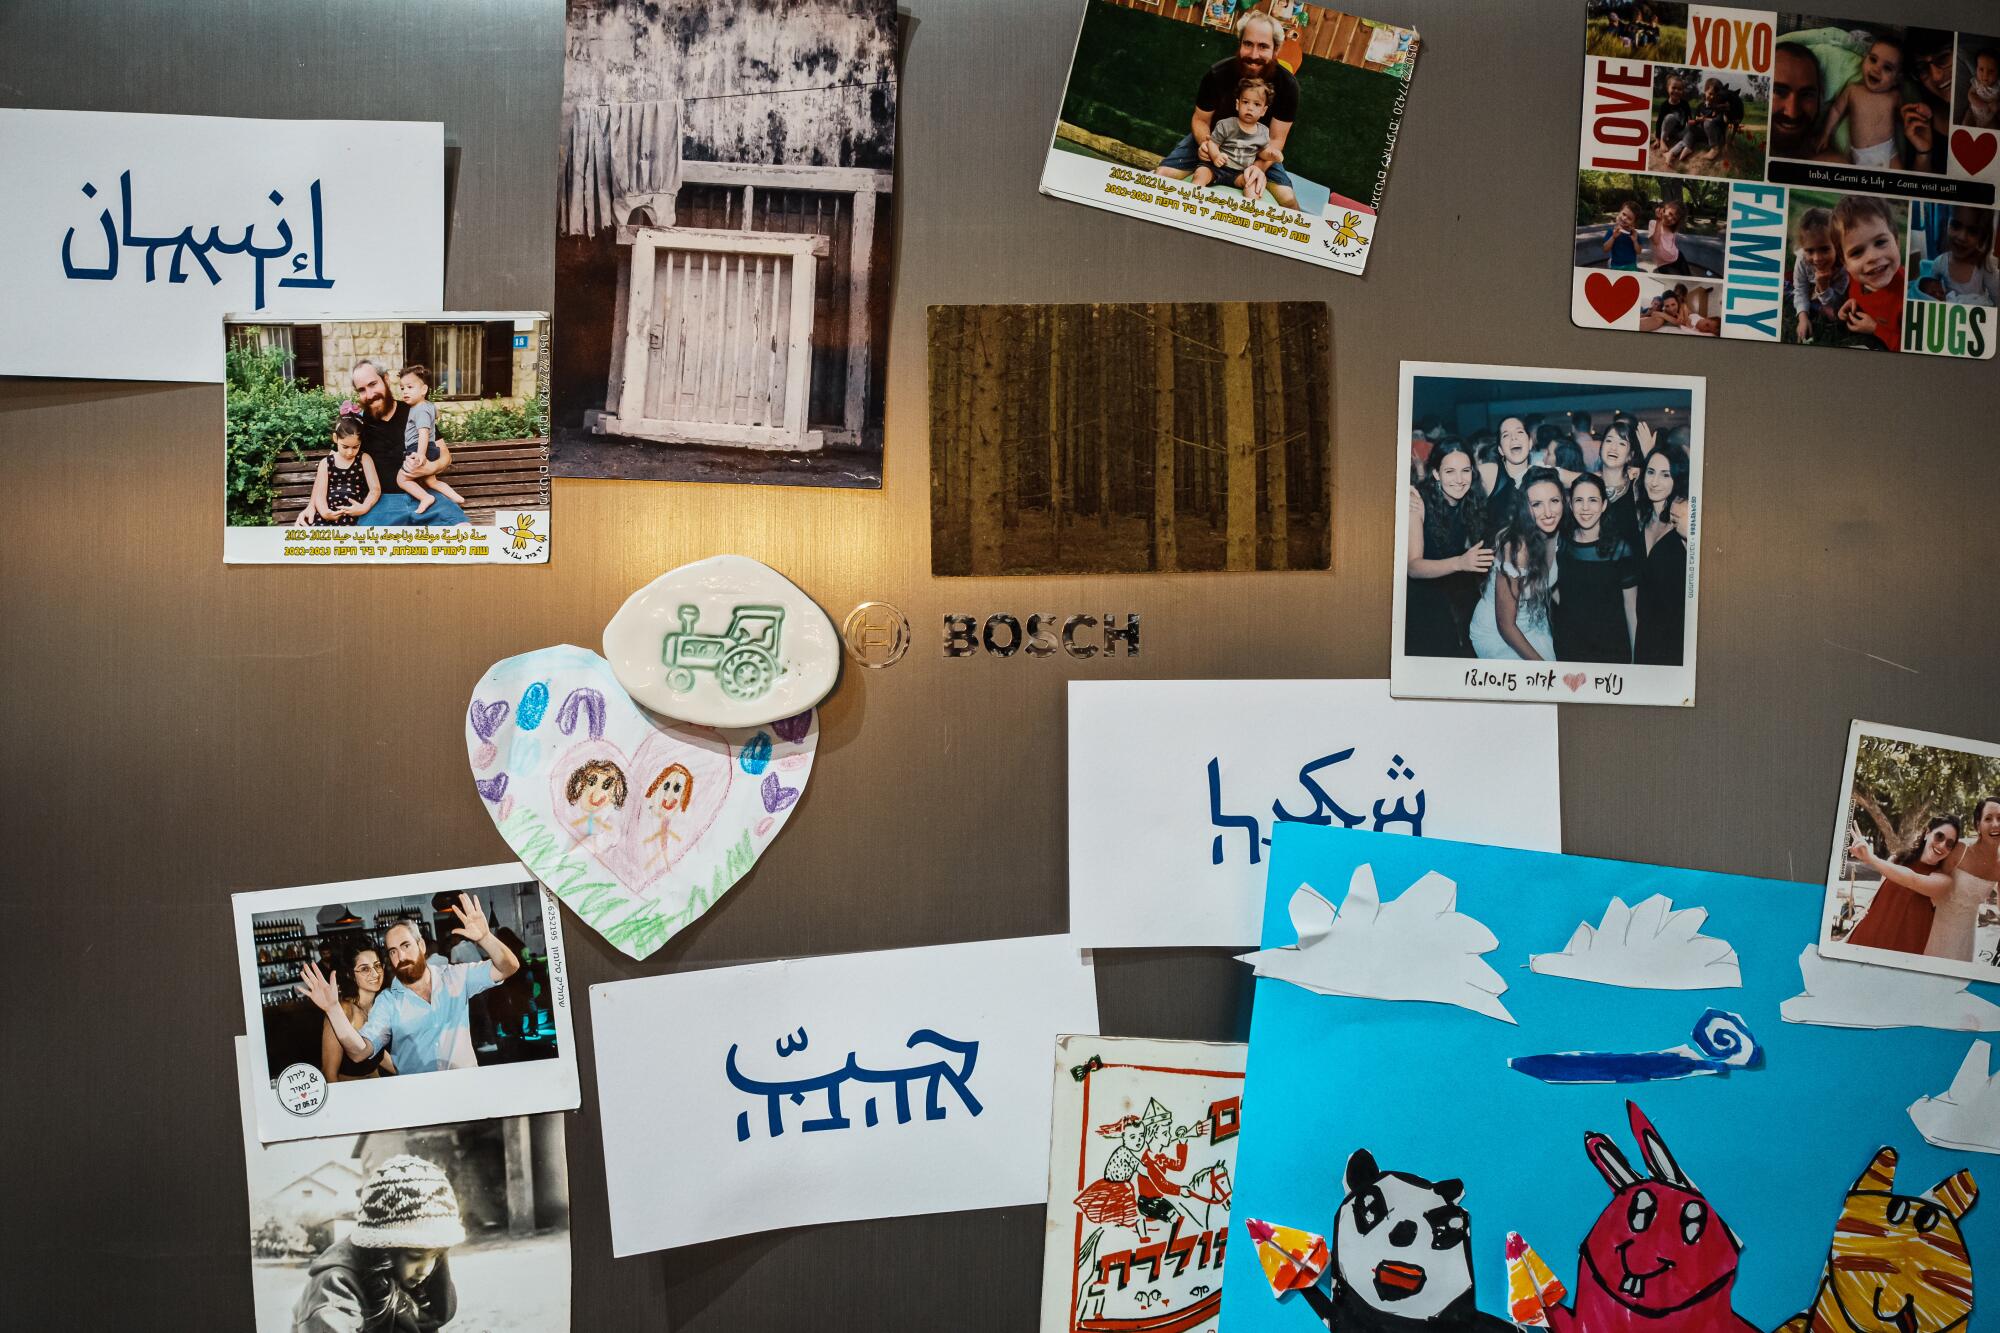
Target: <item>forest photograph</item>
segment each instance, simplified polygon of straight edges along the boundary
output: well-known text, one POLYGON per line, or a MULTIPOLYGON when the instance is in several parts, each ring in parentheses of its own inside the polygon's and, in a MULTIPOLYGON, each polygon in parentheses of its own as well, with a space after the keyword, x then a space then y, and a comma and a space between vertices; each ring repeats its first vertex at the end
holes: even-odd
POLYGON ((1331 551, 1331 345, 1328 307, 1310 302, 937 306, 929 308, 932 573, 943 576, 1327 569, 1331 551))

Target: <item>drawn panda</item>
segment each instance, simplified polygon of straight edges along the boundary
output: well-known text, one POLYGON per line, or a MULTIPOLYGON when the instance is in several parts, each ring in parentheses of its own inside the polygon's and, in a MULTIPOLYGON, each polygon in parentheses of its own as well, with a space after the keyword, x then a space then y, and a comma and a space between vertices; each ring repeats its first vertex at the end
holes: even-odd
POLYGON ((1476 1309, 1470 1249, 1469 1215, 1458 1202, 1464 1190, 1460 1180, 1431 1181, 1407 1173, 1382 1171, 1369 1151, 1360 1148, 1350 1156, 1343 1176, 1347 1193, 1337 1213, 1332 1252, 1330 1297, 1316 1286, 1305 1291, 1305 1299, 1327 1328, 1338 1333, 1516 1333, 1514 1324, 1476 1309))

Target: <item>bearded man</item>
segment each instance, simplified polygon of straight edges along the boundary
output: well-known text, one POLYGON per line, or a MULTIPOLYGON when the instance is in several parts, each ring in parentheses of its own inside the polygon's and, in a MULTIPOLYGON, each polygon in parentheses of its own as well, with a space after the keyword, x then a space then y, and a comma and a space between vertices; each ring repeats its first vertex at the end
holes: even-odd
POLYGON ((1240 16, 1236 24, 1238 53, 1209 67, 1198 87, 1190 131, 1154 170, 1158 176, 1184 180, 1205 163, 1218 168, 1227 165, 1220 146, 1210 141, 1217 116, 1234 117, 1239 85, 1246 79, 1261 79, 1273 88, 1266 124, 1270 138, 1255 160, 1242 170, 1241 188, 1248 199, 1266 191, 1281 206, 1297 209, 1299 199, 1283 164, 1283 146, 1296 117, 1300 93, 1296 78, 1276 57, 1285 37, 1282 25, 1267 12, 1251 11, 1240 16))
POLYGON ((487 957, 479 962, 450 963, 431 957, 420 928, 407 920, 392 924, 384 936, 394 981, 380 994, 357 1031, 340 1005, 336 978, 309 963, 304 966, 300 988, 324 1014, 343 1050, 357 1063, 365 1062, 379 1049, 391 1050, 399 1076, 444 1070, 475 1068, 478 1064, 469 1021, 469 1000, 510 978, 520 967, 519 957, 490 930, 483 911, 471 894, 460 894, 457 913, 462 924, 452 932, 477 945, 487 957))

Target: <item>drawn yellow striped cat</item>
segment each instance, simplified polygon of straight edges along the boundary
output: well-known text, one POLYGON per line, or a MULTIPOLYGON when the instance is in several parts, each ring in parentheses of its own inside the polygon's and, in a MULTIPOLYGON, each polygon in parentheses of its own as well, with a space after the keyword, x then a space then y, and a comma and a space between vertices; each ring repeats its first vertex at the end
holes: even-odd
POLYGON ((1811 1309, 1784 1323, 1777 1333, 1947 1333, 1968 1327, 1973 1304, 1973 1272, 1960 1221, 1977 1199, 1977 1188, 1969 1171, 1961 1170, 1919 1196, 1895 1193, 1894 1180, 1898 1155, 1893 1147, 1882 1147, 1848 1193, 1833 1236, 1828 1262, 1811 1309))

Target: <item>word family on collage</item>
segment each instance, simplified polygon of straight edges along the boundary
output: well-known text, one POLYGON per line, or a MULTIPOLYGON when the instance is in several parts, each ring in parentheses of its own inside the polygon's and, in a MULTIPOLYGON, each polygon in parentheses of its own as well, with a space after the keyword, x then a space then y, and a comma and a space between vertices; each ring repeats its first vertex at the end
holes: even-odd
MULTIPOLYGON (((992 75, 973 25, 936 0, 569 0, 531 63, 551 92, 530 144, 499 134, 416 64, 415 121, 324 121, 0 108, 2 292, 37 317, 0 326, 0 376, 214 385, 191 455, 207 489, 222 454, 221 595, 292 607, 311 651, 217 614, 234 700, 283 691, 297 728, 368 767, 288 777, 288 835, 338 863, 270 886, 231 863, 185 905, 229 926, 171 942, 185 964, 233 966, 242 1008, 171 1051, 235 1075, 247 1208, 175 1248, 250 1251, 217 1321, 269 1333, 833 1326, 1097 1333, 1975 1333, 1975 1284, 2000 1282, 2000 1207, 1977 1205, 2000 1135, 2000 743, 1906 724, 1995 733, 1988 695, 1961 691, 1964 607, 1918 592, 1925 642, 1882 648, 1884 570, 1976 568, 1992 469, 1945 467, 1970 523, 1900 526, 1818 501, 1734 506, 1707 485, 1790 487, 1753 448, 1770 373, 1742 343, 1933 356, 1877 372, 1957 379, 1907 395, 1908 432, 1961 451, 1964 399, 1987 405, 2000 316, 2000 18, 1929 0, 1882 20, 1660 0, 1540 0, 1494 11, 1393 0, 1374 18, 1314 0, 1050 0, 998 6, 1039 98, 983 128, 1035 148, 979 164, 999 248, 1027 226, 1071 264, 1063 291, 925 290, 929 215, 964 182, 900 151, 992 75), (1486 281, 1436 229, 1465 202, 1391 169, 1405 129, 1435 145, 1488 49, 1572 52, 1581 38, 1579 152, 1545 180, 1455 181, 1468 194, 1574 188, 1567 318, 1575 328, 1708 339, 1603 345, 1603 368, 1514 365, 1508 351, 1563 327, 1560 291, 1496 301, 1490 361, 1441 361, 1356 317, 1423 248, 1459 283, 1486 281), (1122 300, 1090 276, 1117 246, 1212 269, 1198 300, 1122 300), (1781 753, 1714 712, 1767 707, 1779 648, 1854 671, 1826 689, 1785 691, 1781 753), (494 202, 554 212, 546 262, 515 274, 464 217, 494 202), (462 864, 382 868, 350 835, 412 816, 462 864), (388 710, 361 708, 369 615, 404 615, 388 710), (1386 374, 1335 376, 1342 341, 1397 357, 1390 442, 1353 433, 1393 405, 1386 374), (614 1261, 672 1252, 638 1305, 606 1313, 614 1261), (1037 1274, 952 1214, 1042 1230, 1037 1274), (508 298, 485 310, 447 300, 448 247, 508 298), (1336 628, 1347 678, 1324 672, 1330 596, 1387 613, 1336 628), (1840 634, 1794 643, 1774 596, 1840 634), (448 784, 406 772, 449 731, 448 784), (870 1222, 929 1218, 899 1254, 870 1222), (1733 814, 1688 832, 1704 783, 1733 814), (855 1242, 892 1258, 828 1282, 855 1242), (393 207, 377 170, 359 144, 393 145, 393 207), (891 406, 891 364, 924 371, 891 406)), ((145 1325, 160 1213, 89 1219, 22 1190, 60 1261, 7 1282, 34 1327, 145 1325), (122 1257, 149 1294, 89 1281, 75 1258, 122 1257)), ((1805 357, 1785 384, 1836 429, 1880 429, 1839 402, 1841 362, 1805 357)), ((172 736, 265 724, 197 702, 169 720, 114 714, 108 733, 172 736)), ((24 1141, 68 1144, 87 1116, 60 1098, 21 1111, 24 1141)), ((43 1064, 79 1030, 60 1014, 22 1039, 43 1064)), ((211 534, 214 508, 163 503, 154 518, 211 534)), ((98 397, 60 413, 115 438, 98 397)), ((66 731, 62 764, 114 764, 66 731)), ((253 744, 235 782, 276 781, 253 744)), ((365 106, 381 73, 344 72, 365 106)))

